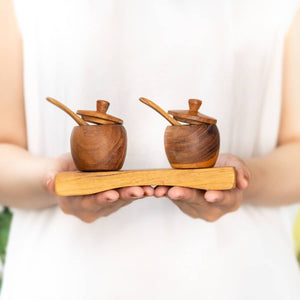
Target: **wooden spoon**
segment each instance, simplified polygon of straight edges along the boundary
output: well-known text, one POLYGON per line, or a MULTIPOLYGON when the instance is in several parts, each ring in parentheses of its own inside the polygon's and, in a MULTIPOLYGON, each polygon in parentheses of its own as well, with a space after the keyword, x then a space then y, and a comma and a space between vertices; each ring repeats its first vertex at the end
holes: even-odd
POLYGON ((55 105, 56 106, 61 109, 74 119, 77 124, 81 126, 88 125, 90 125, 82 119, 76 114, 71 110, 63 104, 57 100, 53 99, 55 98, 47 97, 46 99, 51 103, 55 105))
POLYGON ((170 125, 183 125, 177 121, 173 118, 166 112, 160 107, 156 104, 150 100, 146 98, 141 97, 139 100, 150 107, 156 111, 161 115, 169 122, 172 124, 170 125))

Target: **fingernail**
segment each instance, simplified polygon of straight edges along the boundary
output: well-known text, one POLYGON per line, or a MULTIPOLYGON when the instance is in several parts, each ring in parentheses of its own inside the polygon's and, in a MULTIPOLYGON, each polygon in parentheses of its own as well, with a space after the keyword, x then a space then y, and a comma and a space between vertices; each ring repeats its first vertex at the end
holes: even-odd
POLYGON ((154 194, 154 192, 148 193, 149 192, 145 192, 144 196, 146 197, 151 196, 155 195, 154 194))
POLYGON ((47 179, 45 188, 49 191, 52 192, 53 188, 53 186, 51 185, 54 179, 54 178, 51 177, 47 179))
POLYGON ((248 181, 244 180, 243 180, 242 184, 242 188, 246 189, 248 186, 248 181))
POLYGON ((117 201, 119 199, 107 199, 107 202, 111 203, 117 201))
POLYGON ((49 178, 46 182, 46 187, 48 188, 50 183, 52 179, 53 178, 49 178))
POLYGON ((217 201, 216 197, 207 195, 206 194, 205 199, 206 201, 212 203, 217 201))

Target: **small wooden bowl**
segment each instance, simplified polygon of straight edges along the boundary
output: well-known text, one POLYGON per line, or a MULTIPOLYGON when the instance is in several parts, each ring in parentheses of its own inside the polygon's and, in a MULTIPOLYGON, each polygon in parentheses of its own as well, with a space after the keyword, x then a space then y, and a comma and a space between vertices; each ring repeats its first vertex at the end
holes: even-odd
POLYGON ((170 164, 174 168, 206 168, 214 166, 218 157, 220 144, 220 138, 217 126, 214 124, 201 123, 203 124, 194 125, 168 126, 165 131, 164 139, 165 151, 170 164))
POLYGON ((127 136, 125 128, 121 125, 114 124, 116 125, 96 125, 78 126, 74 127, 71 136, 71 151, 74 162, 79 171, 112 171, 121 169, 125 160, 127 145, 127 136))

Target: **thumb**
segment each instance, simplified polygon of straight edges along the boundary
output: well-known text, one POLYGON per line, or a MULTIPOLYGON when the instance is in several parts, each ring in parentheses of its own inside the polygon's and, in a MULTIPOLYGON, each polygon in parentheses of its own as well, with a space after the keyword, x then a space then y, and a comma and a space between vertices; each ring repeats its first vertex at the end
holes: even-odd
POLYGON ((56 172, 54 171, 48 171, 44 176, 42 180, 42 184, 44 188, 48 191, 52 193, 55 193, 55 178, 56 172))
POLYGON ((238 189, 243 190, 244 190, 248 187, 250 178, 250 172, 246 165, 242 164, 241 165, 236 167, 237 175, 236 180, 237 178, 237 180, 236 184, 238 189))

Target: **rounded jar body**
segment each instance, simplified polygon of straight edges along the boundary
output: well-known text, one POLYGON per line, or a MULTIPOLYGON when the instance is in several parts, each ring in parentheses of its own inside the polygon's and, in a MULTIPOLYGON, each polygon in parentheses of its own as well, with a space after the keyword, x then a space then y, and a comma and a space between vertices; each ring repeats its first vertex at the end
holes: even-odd
POLYGON ((109 171, 118 170, 122 168, 125 159, 127 146, 127 136, 125 128, 121 125, 87 125, 85 126, 78 126, 74 127, 71 136, 71 153, 76 167, 81 171, 109 171))
POLYGON ((220 140, 218 128, 215 124, 208 124, 204 123, 200 125, 192 125, 168 126, 165 131, 164 140, 166 154, 170 164, 174 168, 206 168, 214 166, 218 157, 220 144, 220 140))

